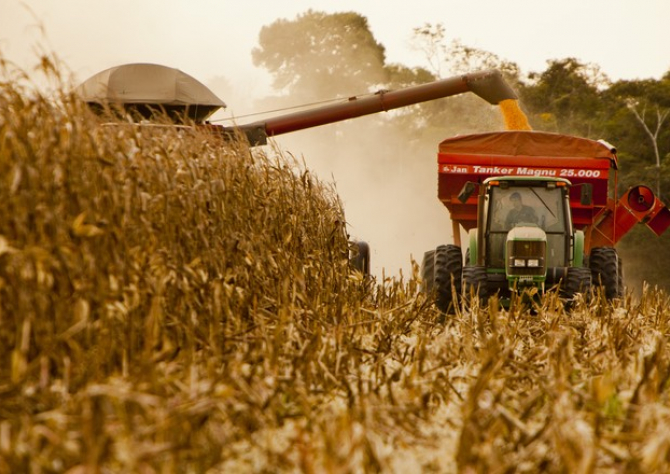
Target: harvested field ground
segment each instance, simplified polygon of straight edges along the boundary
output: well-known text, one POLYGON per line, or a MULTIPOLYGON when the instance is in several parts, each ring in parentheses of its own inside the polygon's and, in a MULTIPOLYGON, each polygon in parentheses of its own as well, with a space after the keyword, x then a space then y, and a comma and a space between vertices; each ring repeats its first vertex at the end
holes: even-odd
MULTIPOLYGON (((669 472, 670 464, 669 346, 670 302, 666 293, 648 287, 640 298, 607 303, 600 293, 578 301, 569 313, 553 293, 532 311, 515 301, 508 311, 474 305, 439 324, 439 314, 419 291, 417 275, 372 282, 349 270, 345 217, 334 191, 280 151, 266 155, 192 131, 122 125, 100 126, 92 115, 63 91, 48 99, 32 90, 23 74, 5 70, 0 83, 0 422, 0 473, 434 472, 438 473, 569 472, 669 472)), ((48 60, 42 68, 54 75, 48 60)))

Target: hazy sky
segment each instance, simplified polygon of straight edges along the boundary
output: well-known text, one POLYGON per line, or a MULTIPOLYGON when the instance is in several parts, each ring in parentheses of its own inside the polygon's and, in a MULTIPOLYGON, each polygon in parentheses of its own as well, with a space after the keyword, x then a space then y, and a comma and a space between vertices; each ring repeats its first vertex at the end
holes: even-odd
POLYGON ((269 83, 266 74, 252 65, 250 51, 256 44, 260 28, 279 18, 292 19, 309 9, 331 12, 356 11, 367 17, 373 34, 387 49, 387 62, 399 62, 407 66, 427 65, 422 55, 409 46, 413 29, 428 22, 444 24, 449 39, 460 39, 464 44, 487 50, 519 64, 524 72, 545 70, 547 59, 575 57, 582 61, 598 64, 613 79, 658 78, 670 68, 670 0, 664 0, 471 0, 465 1, 439 0, 242 0, 0 0, 0 52, 23 67, 34 65, 37 45, 55 51, 80 80, 109 67, 128 62, 155 62, 178 68, 204 82, 223 75, 232 85, 248 90, 262 90, 269 83))

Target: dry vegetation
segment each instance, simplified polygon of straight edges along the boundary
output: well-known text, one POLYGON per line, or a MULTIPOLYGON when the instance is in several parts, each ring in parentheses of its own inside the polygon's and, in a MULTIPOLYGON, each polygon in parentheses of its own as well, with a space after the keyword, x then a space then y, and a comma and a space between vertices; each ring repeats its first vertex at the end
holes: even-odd
POLYGON ((416 277, 374 282, 349 272, 343 211, 334 192, 286 155, 253 153, 243 145, 225 145, 197 132, 117 126, 100 127, 83 107, 64 92, 48 100, 30 88, 21 74, 5 71, 0 84, 0 401, 0 473, 46 473, 393 472, 667 472, 670 468, 669 346, 670 302, 666 294, 649 288, 637 302, 629 298, 612 306, 599 297, 577 302, 569 314, 553 294, 532 312, 515 301, 509 310, 473 307, 438 324, 439 315, 418 291, 416 277))

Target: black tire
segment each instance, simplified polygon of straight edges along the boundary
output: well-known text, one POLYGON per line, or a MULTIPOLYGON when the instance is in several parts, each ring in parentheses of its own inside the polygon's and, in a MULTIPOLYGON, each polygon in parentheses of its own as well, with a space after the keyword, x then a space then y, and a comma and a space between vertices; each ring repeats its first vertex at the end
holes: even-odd
POLYGON ((472 297, 477 297, 482 305, 487 302, 489 295, 486 267, 482 266, 475 266, 467 265, 463 267, 462 276, 462 288, 464 301, 469 302, 472 297))
POLYGON ((351 242, 349 254, 349 265, 355 270, 359 271, 365 276, 370 276, 370 246, 365 242, 351 242))
POLYGON ((424 256, 421 264, 420 271, 421 281, 422 279, 421 287, 421 291, 427 293, 432 293, 434 286, 434 258, 435 250, 431 250, 424 253, 424 256))
POLYGON ((436 305, 440 311, 447 313, 453 309, 453 305, 458 303, 458 296, 461 292, 462 267, 463 269, 461 248, 455 245, 443 245, 437 247, 435 251, 435 275, 436 305))
POLYGON ((435 303, 438 309, 444 313, 449 313, 458 302, 458 296, 461 290, 462 258, 461 248, 455 245, 440 245, 434 250, 425 252, 421 267, 421 277, 423 281, 422 290, 428 293, 434 292, 435 296, 435 303))
POLYGON ((567 300, 573 300, 575 295, 579 293, 587 294, 590 292, 592 284, 592 277, 591 270, 586 267, 569 267, 567 273, 567 275, 561 285, 560 295, 567 300))
POLYGON ((598 247, 591 250, 589 258, 589 264, 591 272, 593 285, 602 285, 606 298, 610 300, 623 297, 624 293, 623 278, 623 265, 616 249, 609 247, 598 247))

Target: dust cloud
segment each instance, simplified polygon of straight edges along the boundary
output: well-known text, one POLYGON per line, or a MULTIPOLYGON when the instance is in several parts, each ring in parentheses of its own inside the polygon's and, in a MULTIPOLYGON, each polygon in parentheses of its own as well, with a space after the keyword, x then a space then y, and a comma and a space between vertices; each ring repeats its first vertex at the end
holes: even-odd
MULTIPOLYGON (((398 114, 386 114, 363 117, 277 137, 275 141, 280 148, 303 160, 309 170, 313 172, 323 181, 333 183, 342 202, 351 239, 368 241, 371 249, 371 272, 379 279, 385 276, 411 275, 412 259, 420 263, 424 252, 442 244, 453 243, 452 227, 448 211, 437 198, 437 151, 440 140, 459 133, 470 133, 476 131, 459 125, 459 117, 454 115, 451 125, 431 128, 432 133, 416 134, 398 127, 395 120, 398 114), (445 129, 443 135, 435 132, 441 128, 445 129)), ((475 97, 473 113, 468 117, 468 124, 476 123, 477 114, 484 130, 491 130, 492 122, 499 126, 499 111, 475 97)), ((439 99, 445 108, 459 98, 439 99)))
POLYGON ((406 276, 411 270, 411 256, 420 261, 423 251, 453 240, 447 211, 437 199, 437 181, 436 144, 432 147, 402 146, 397 137, 385 136, 376 119, 366 118, 353 119, 357 123, 331 127, 337 130, 313 133, 301 132, 277 140, 281 148, 302 156, 308 168, 323 180, 333 182, 344 208, 349 234, 353 240, 364 240, 371 245, 371 272, 377 277, 397 275, 401 269, 406 276), (328 133, 330 140, 322 139, 328 133))

